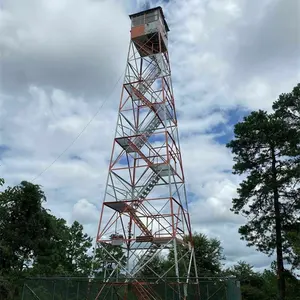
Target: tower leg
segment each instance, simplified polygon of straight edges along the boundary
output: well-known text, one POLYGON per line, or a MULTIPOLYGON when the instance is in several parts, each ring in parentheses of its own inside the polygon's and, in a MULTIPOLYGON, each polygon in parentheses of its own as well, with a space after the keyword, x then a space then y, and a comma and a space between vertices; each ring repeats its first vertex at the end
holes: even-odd
POLYGON ((193 249, 193 255, 194 265, 195 271, 196 281, 196 285, 197 295, 196 299, 199 300, 201 299, 200 290, 199 280, 198 275, 197 263, 196 260, 194 248, 193 249))
POLYGON ((181 299, 181 295, 180 280, 179 266, 178 261, 177 244, 175 238, 174 241, 174 254, 175 266, 175 270, 177 279, 178 289, 178 298, 179 300, 181 299))

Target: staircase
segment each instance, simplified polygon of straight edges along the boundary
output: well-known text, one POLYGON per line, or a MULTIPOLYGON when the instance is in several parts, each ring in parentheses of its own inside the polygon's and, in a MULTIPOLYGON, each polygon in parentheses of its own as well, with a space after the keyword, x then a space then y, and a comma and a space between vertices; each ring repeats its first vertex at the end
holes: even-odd
MULTIPOLYGON (((139 237, 137 237, 137 241, 138 241, 140 237, 140 241, 147 239, 148 241, 152 241, 153 237, 152 233, 142 221, 136 213, 137 208, 139 207, 141 202, 137 204, 135 203, 126 206, 126 210, 132 217, 137 226, 138 226, 144 235, 145 236, 139 237)), ((138 200, 143 201, 148 195, 159 180, 160 178, 160 174, 158 173, 153 172, 145 184, 140 190, 135 198, 138 200)))
POLYGON ((134 138, 132 142, 140 149, 147 141, 153 132, 156 130, 160 123, 160 119, 156 116, 141 130, 142 134, 141 135, 134 138))
POLYGON ((137 194, 138 195, 132 195, 132 191, 128 191, 124 200, 127 200, 130 195, 133 199, 140 200, 144 200, 148 195, 159 180, 161 177, 160 173, 153 172, 146 182, 140 189, 137 194))
MULTIPOLYGON (((149 89, 157 78, 161 73, 161 69, 159 65, 159 63, 155 55, 152 55, 148 57, 150 57, 154 63, 153 65, 153 63, 149 66, 149 70, 147 72, 145 76, 144 74, 144 80, 139 85, 139 90, 143 95, 149 89)), ((137 100, 139 99, 134 99, 137 100)))
POLYGON ((134 290, 133 288, 134 293, 137 297, 138 300, 162 300, 162 299, 154 290, 149 284, 146 285, 138 283, 134 283, 134 290))
MULTIPOLYGON (((149 282, 149 278, 144 278, 145 283, 147 283, 145 286, 143 283, 143 277, 144 277, 142 273, 143 269, 141 269, 135 274, 134 275, 135 278, 141 282, 142 283, 134 283, 134 292, 137 297, 138 300, 162 300, 162 299, 155 291, 149 282)), ((152 244, 148 251, 144 254, 135 267, 136 270, 140 268, 143 264, 151 259, 159 248, 159 246, 155 244, 152 244)))
MULTIPOLYGON (((126 84, 126 88, 134 101, 140 100, 151 108, 155 112, 155 116, 150 121, 149 123, 140 130, 140 134, 132 138, 126 136, 124 137, 116 138, 116 140, 123 149, 128 153, 137 152, 150 166, 152 163, 140 150, 146 143, 149 138, 161 123, 161 121, 156 112, 159 111, 160 105, 159 103, 153 103, 147 99, 144 95, 161 73, 160 64, 155 55, 151 55, 152 64, 148 68, 142 82, 136 87, 130 84, 126 84)), ((143 236, 137 237, 136 240, 142 242, 147 240, 151 242, 153 238, 152 232, 150 231, 137 214, 137 209, 142 201, 147 197, 160 178, 160 172, 154 172, 153 173, 144 185, 139 191, 135 199, 141 201, 136 206, 135 202, 130 205, 126 205, 125 211, 129 213, 135 223, 140 229, 143 236)))
POLYGON ((156 252, 159 248, 160 247, 156 244, 154 244, 152 243, 150 247, 142 257, 141 257, 133 270, 134 272, 135 270, 134 276, 139 278, 143 277, 143 268, 138 271, 137 270, 143 265, 147 262, 154 256, 156 252))
MULTIPOLYGON (((159 65, 159 63, 155 55, 152 55, 151 58, 153 62, 151 64, 146 72, 146 74, 144 74, 142 82, 139 82, 136 87, 143 96, 146 92, 152 85, 161 73, 161 69, 159 65)), ((139 97, 135 95, 132 91, 134 87, 130 84, 126 84, 126 88, 134 101, 136 101, 140 100, 139 97)))
POLYGON ((149 138, 158 127, 159 126, 161 122, 157 115, 155 115, 151 121, 140 131, 141 134, 133 138, 132 140, 128 137, 124 137, 116 138, 116 140, 123 149, 128 153, 136 152, 135 148, 140 149, 144 146, 149 138), (131 143, 134 144, 134 147, 130 146, 131 143))
POLYGON ((144 81, 140 83, 135 88, 133 85, 129 84, 126 85, 126 88, 129 93, 134 101, 140 100, 154 111, 155 115, 145 127, 141 131, 140 129, 140 134, 129 141, 129 137, 122 137, 116 139, 120 146, 124 148, 128 154, 136 151, 134 147, 130 147, 130 142, 132 143, 139 149, 143 147, 153 132, 157 129, 161 122, 158 116, 159 109, 160 105, 159 103, 153 103, 145 97, 145 92, 149 89, 156 79, 159 74, 161 73, 161 69, 158 61, 155 55, 152 55, 151 58, 154 63, 149 66, 149 69, 144 77, 144 81))
POLYGON ((138 283, 134 285, 134 291, 136 295, 138 298, 138 300, 152 300, 156 298, 154 298, 150 295, 149 294, 146 289, 139 284, 138 283))
POLYGON ((147 227, 142 221, 136 213, 136 209, 133 207, 129 205, 127 205, 126 210, 132 217, 134 221, 140 229, 145 236, 150 237, 152 238, 152 234, 150 230, 147 227))
POLYGON ((148 195, 159 180, 160 179, 160 175, 156 173, 153 172, 151 176, 146 183, 141 189, 138 194, 137 197, 139 200, 144 200, 148 195))

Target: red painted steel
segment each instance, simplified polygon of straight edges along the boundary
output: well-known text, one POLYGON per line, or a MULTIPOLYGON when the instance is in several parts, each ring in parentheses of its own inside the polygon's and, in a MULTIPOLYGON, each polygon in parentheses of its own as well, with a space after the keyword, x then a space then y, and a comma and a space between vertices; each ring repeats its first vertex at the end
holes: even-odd
MULTIPOLYGON (((175 106, 171 77, 171 71, 167 47, 167 26, 160 8, 156 10, 145 11, 140 20, 138 15, 132 16, 131 38, 120 102, 116 130, 109 167, 109 171, 97 235, 97 245, 105 250, 109 244, 121 247, 127 263, 121 263, 117 258, 114 263, 119 266, 107 277, 107 282, 117 282, 118 276, 125 276, 129 280, 123 284, 135 283, 134 289, 137 299, 162 299, 150 288, 141 284, 144 279, 147 283, 146 274, 151 273, 152 277, 158 277, 160 281, 172 273, 178 280, 177 299, 186 299, 187 294, 179 283, 179 277, 185 276, 188 284, 191 269, 194 269, 193 276, 197 275, 192 238, 192 234, 187 202, 182 159, 180 149, 175 106), (166 253, 172 251, 174 258, 174 263, 168 274, 157 274, 153 269, 152 261, 159 255, 166 253), (149 23, 139 24, 142 20, 151 20, 149 23), (185 271, 181 275, 183 264, 185 271)), ((103 286, 95 299, 105 299, 103 286)))

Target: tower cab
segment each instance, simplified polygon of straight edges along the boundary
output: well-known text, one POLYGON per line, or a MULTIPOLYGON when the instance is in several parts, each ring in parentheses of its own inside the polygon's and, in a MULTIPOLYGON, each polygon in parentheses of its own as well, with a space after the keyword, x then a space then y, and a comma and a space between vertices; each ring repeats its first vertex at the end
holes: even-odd
POLYGON ((149 9, 129 16, 131 20, 131 39, 136 47, 139 53, 142 57, 164 52, 167 51, 168 41, 167 35, 169 28, 166 21, 161 7, 157 7, 155 8, 149 9))

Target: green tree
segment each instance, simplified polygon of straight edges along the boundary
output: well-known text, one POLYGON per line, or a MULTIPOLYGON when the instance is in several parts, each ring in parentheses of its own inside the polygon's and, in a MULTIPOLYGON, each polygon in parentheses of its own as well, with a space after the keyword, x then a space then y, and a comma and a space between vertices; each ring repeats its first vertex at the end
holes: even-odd
POLYGON ((298 130, 299 130, 300 122, 300 83, 298 83, 293 89, 291 93, 284 93, 280 95, 278 100, 274 102, 273 107, 275 114, 279 117, 284 119, 288 122, 290 126, 298 130))
POLYGON ((249 278, 251 276, 255 275, 255 273, 252 266, 251 265, 244 261, 238 261, 237 264, 228 269, 227 268, 227 272, 233 275, 242 280, 249 278))
POLYGON ((32 275, 57 276, 85 276, 89 274, 91 269, 92 257, 88 252, 92 245, 92 238, 83 232, 83 226, 76 221, 68 228, 64 219, 59 219, 49 214, 48 218, 48 229, 46 238, 44 240, 43 247, 34 261, 34 266, 32 270, 32 275))
MULTIPOLYGON (((264 271, 261 275, 263 282, 262 290, 266 296, 266 300, 272 300, 276 298, 277 273, 276 268, 276 262, 271 263, 271 269, 269 270, 264 270, 264 271)), ((300 283, 292 272, 288 270, 285 270, 284 273, 285 273, 286 289, 286 299, 291 300, 295 300, 299 298, 300 294, 300 283)))
MULTIPOLYGON (((299 212, 300 208, 300 187, 299 183, 300 179, 300 116, 300 82, 298 85, 294 87, 291 93, 284 93, 280 95, 278 100, 274 102, 273 107, 276 116, 285 120, 289 124, 290 128, 293 128, 298 134, 297 141, 298 139, 298 144, 295 150, 295 162, 293 170, 298 181, 297 185, 290 189, 283 191, 284 195, 292 201, 295 207, 299 212)), ((300 251, 299 249, 300 245, 299 241, 300 223, 300 217, 294 223, 284 227, 287 234, 293 250, 293 257, 289 262, 293 264, 293 267, 300 268, 300 251)))
POLYGON ((263 290, 263 286, 264 282, 262 278, 261 274, 257 273, 253 270, 253 266, 252 266, 244 261, 239 261, 238 263, 225 271, 225 275, 232 275, 236 277, 240 281, 241 287, 241 291, 243 300, 266 300, 268 299, 266 294, 263 290))
POLYGON ((66 223, 65 219, 57 218, 51 214, 47 214, 47 223, 46 230, 44 238, 40 242, 40 250, 38 254, 34 260, 33 267, 31 270, 31 276, 63 276, 70 275, 70 272, 67 266, 67 248, 70 236, 70 230, 66 223))
POLYGON ((46 200, 43 192, 38 185, 23 181, 20 185, 13 187, 7 187, 0 195, 0 277, 4 278, 9 285, 9 292, 2 287, 1 294, 4 298, 9 296, 14 297, 15 289, 14 282, 21 279, 26 273, 30 264, 38 253, 41 245, 40 241, 45 237, 46 217, 46 210, 42 207, 42 203, 46 200))
POLYGON ((269 114, 261 110, 253 112, 241 122, 236 124, 234 129, 235 139, 226 144, 232 151, 234 155, 234 159, 233 174, 246 175, 246 179, 243 180, 238 189, 238 197, 233 200, 232 212, 244 214, 249 221, 245 225, 240 227, 239 231, 243 239, 248 240, 248 246, 256 245, 257 249, 271 255, 276 248, 277 259, 278 281, 278 289, 281 300, 285 299, 285 287, 283 257, 283 253, 288 253, 289 244, 283 232, 283 227, 294 222, 297 218, 297 208, 294 202, 289 196, 294 193, 294 188, 299 178, 295 170, 297 167, 297 147, 299 142, 297 129, 289 125, 288 121, 281 115, 269 114))
MULTIPOLYGON (((158 254, 148 263, 147 267, 143 268, 139 274, 146 278, 154 278, 157 276, 154 274, 162 275, 167 271, 166 266, 166 261, 162 255, 160 254, 158 254)), ((141 258, 142 260, 142 255, 141 258)))
POLYGON ((122 271, 121 266, 125 266, 126 262, 126 257, 122 254, 124 254, 122 249, 120 246, 116 246, 109 244, 102 244, 101 246, 96 248, 96 251, 94 247, 93 250, 93 273, 92 275, 98 278, 108 277, 114 270, 116 268, 118 269, 114 272, 116 272, 120 275, 122 271), (120 262, 119 266, 116 265, 116 261, 120 262))
MULTIPOLYGON (((212 275, 216 275, 221 272, 222 264, 222 260, 225 260, 225 257, 223 253, 223 249, 219 240, 215 238, 209 238, 204 234, 195 232, 193 235, 193 240, 197 265, 198 275, 205 274, 212 275)), ((195 276, 195 274, 191 274, 191 276, 195 276)))
POLYGON ((291 246, 292 252, 293 257, 291 261, 293 266, 293 269, 300 269, 300 223, 296 223, 287 228, 285 228, 287 232, 287 237, 289 241, 291 246))
POLYGON ((261 290, 264 292, 265 298, 267 300, 271 300, 276 299, 276 295, 278 294, 277 290, 277 279, 276 272, 277 274, 276 268, 277 270, 276 263, 275 261, 273 269, 269 270, 264 270, 261 275, 263 282, 261 290))
MULTIPOLYGON (((220 241, 214 238, 208 238, 205 234, 194 232, 193 235, 193 241, 196 261, 197 267, 198 276, 209 276, 216 275, 220 274, 222 266, 222 260, 226 259, 223 253, 223 249, 220 241)), ((185 257, 187 258, 179 263, 180 272, 180 276, 184 276, 186 273, 187 267, 189 263, 189 257, 185 257)), ((167 261, 164 263, 166 268, 170 268, 174 263, 174 252, 170 251, 167 261)), ((177 251, 180 252, 185 253, 186 249, 179 245, 177 251)), ((170 276, 175 276, 175 270, 174 268, 167 274, 170 276)), ((190 276, 195 277, 196 275, 194 269, 195 268, 191 268, 190 276)), ((189 240, 189 237, 185 236, 185 241, 189 240)))
POLYGON ((40 245, 40 239, 43 238, 45 230, 45 210, 42 206, 42 203, 46 200, 43 192, 38 185, 34 185, 28 182, 23 181, 20 185, 12 188, 8 187, 4 192, 0 194, 0 238, 2 245, 1 249, 2 253, 0 260, 1 272, 5 274, 11 272, 21 272, 25 268, 27 268, 28 264, 38 252, 40 245))
POLYGON ((87 234, 83 232, 83 226, 75 220, 69 229, 69 233, 67 245, 67 252, 66 250, 67 258, 66 256, 68 267, 69 273, 73 275, 89 275, 91 266, 92 259, 91 255, 88 255, 88 251, 92 246, 92 238, 87 234))

